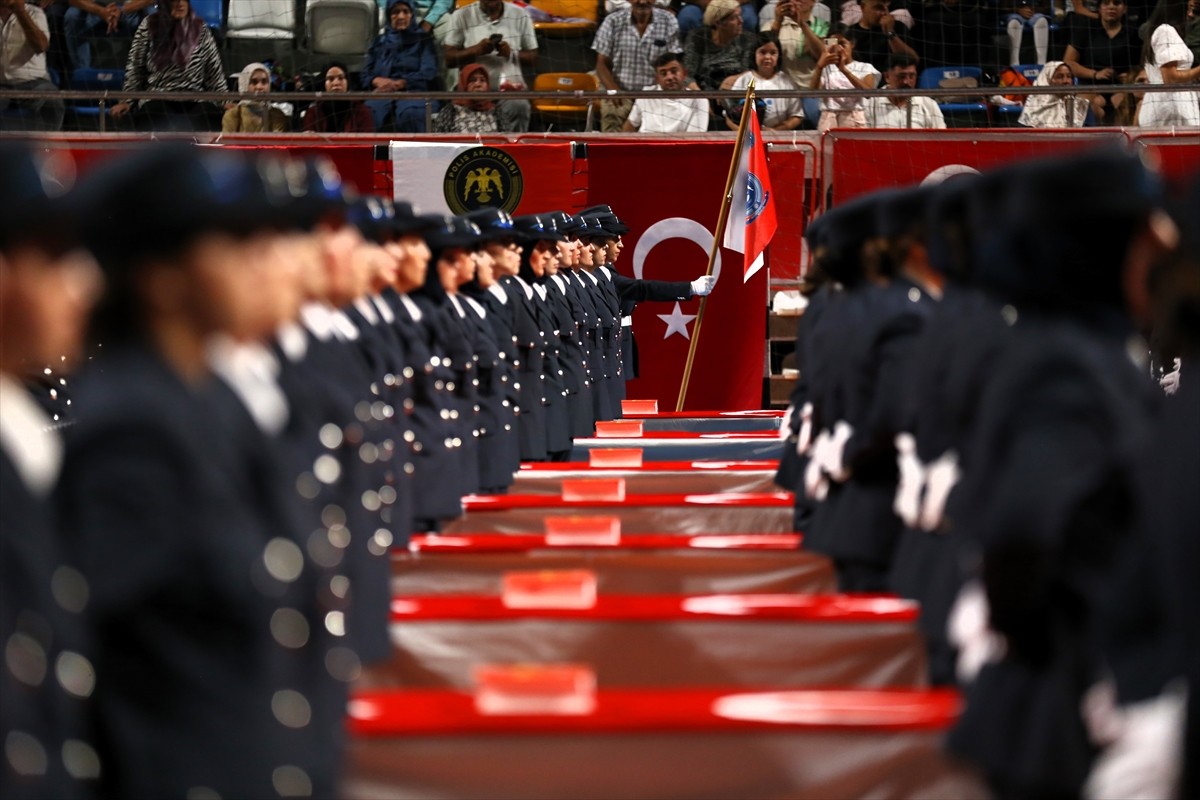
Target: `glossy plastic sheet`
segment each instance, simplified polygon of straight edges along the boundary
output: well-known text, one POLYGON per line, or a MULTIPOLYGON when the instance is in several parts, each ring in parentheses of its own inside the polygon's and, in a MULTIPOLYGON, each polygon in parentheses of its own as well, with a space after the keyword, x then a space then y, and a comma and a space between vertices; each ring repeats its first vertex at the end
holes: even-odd
POLYGON ((744 492, 769 492, 778 490, 774 483, 775 469, 702 469, 661 470, 604 468, 606 469, 524 470, 517 473, 511 492, 521 494, 560 495, 564 480, 582 480, 606 478, 620 478, 625 480, 627 493, 662 494, 688 492, 701 493, 744 492))
POLYGON ((443 533, 543 533, 545 517, 620 513, 622 535, 669 532, 683 535, 713 533, 791 533, 793 525, 793 511, 790 505, 775 506, 695 505, 664 505, 641 507, 625 507, 618 510, 564 506, 517 509, 470 511, 462 517, 443 526, 443 533))
POLYGON ((726 434, 703 434, 689 435, 683 438, 654 438, 650 437, 618 438, 596 438, 576 439, 570 456, 571 461, 587 461, 589 451, 593 448, 642 448, 644 461, 717 460, 729 461, 734 460, 779 459, 783 443, 773 435, 747 435, 729 434, 727 438, 720 438, 726 434))

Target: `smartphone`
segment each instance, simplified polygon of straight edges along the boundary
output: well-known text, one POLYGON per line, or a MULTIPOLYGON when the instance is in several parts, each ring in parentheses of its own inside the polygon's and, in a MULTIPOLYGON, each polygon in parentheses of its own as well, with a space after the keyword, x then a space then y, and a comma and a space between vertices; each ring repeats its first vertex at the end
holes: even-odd
POLYGON ((837 38, 827 38, 823 41, 826 47, 833 47, 839 44, 837 38))
POLYGON ((499 33, 495 33, 497 34, 493 34, 489 37, 491 42, 494 44, 500 43, 503 39, 503 35, 499 33))

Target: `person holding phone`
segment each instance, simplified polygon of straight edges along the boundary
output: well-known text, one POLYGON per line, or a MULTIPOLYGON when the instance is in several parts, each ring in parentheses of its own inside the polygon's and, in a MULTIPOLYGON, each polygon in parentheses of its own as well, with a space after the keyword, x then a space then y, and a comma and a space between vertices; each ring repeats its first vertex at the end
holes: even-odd
MULTIPOLYGON (((825 40, 825 51, 817 61, 817 69, 810 80, 810 89, 848 89, 869 90, 875 88, 882 74, 870 64, 854 60, 854 43, 844 35, 839 33, 825 40)), ((863 95, 852 95, 843 97, 826 97, 821 100, 822 110, 817 130, 826 131, 835 128, 866 128, 863 95)))
MULTIPOLYGON (((456 68, 476 63, 487 69, 493 89, 501 89, 505 78, 514 72, 535 67, 538 47, 531 19, 525 10, 505 0, 480 0, 453 13, 444 45, 444 59, 447 67, 456 68)), ((526 100, 503 100, 496 106, 505 131, 523 132, 528 130, 532 105, 526 100)), ((452 85, 458 81, 454 79, 447 78, 447 84, 452 85)))
MULTIPOLYGON (((781 50, 780 71, 785 74, 799 87, 809 87, 818 60, 825 51, 824 38, 828 36, 831 26, 827 10, 824 18, 815 14, 816 5, 814 0, 779 0, 773 17, 764 20, 763 31, 769 31, 778 37, 781 50)), ((802 103, 806 127, 813 127, 821 112, 820 101, 815 98, 803 98, 802 103)))
MULTIPOLYGON (((627 11, 615 11, 604 18, 591 45, 596 54, 596 75, 602 87, 611 92, 638 90, 655 84, 656 77, 653 62, 664 53, 682 51, 679 29, 675 16, 665 9, 655 6, 654 0, 632 0, 627 11)), ((601 101, 601 130, 605 132, 619 131, 633 106, 633 100, 617 97, 601 101)))

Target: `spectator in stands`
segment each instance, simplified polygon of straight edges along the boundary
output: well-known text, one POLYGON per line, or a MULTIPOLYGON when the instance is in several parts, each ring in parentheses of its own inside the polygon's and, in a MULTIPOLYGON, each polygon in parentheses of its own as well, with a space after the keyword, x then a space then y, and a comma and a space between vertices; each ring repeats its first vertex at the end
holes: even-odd
POLYGON ((1044 0, 1014 0, 1014 6, 1006 16, 1005 23, 1010 46, 1009 65, 1021 64, 1021 47, 1025 31, 1032 31, 1037 64, 1045 64, 1048 59, 1050 36, 1050 19, 1048 15, 1049 9, 1044 0))
MULTIPOLYGON (((932 98, 920 96, 910 97, 885 95, 871 97, 866 101, 864 110, 867 127, 882 128, 945 129, 946 125, 943 115, 937 103, 932 98)), ((886 88, 893 90, 915 89, 918 75, 916 61, 906 54, 898 53, 891 56, 888 70, 885 74, 886 88)))
MULTIPOLYGON (((810 89, 850 89, 869 90, 875 88, 881 75, 872 64, 855 60, 855 45, 846 35, 839 33, 833 37, 837 43, 828 45, 817 63, 817 68, 810 82, 810 89)), ((864 98, 860 96, 826 97, 821 100, 822 111, 818 124, 818 130, 825 131, 835 128, 861 128, 867 126, 864 108, 864 98)))
POLYGON ((991 40, 996 23, 995 12, 986 10, 974 0, 941 0, 925 8, 922 15, 920 31, 913 36, 915 47, 920 51, 922 64, 926 67, 977 66, 992 63, 993 51, 991 40))
MULTIPOLYGON (((369 48, 363 70, 363 81, 375 92, 390 94, 408 91, 426 91, 433 89, 437 74, 437 54, 431 36, 423 30, 416 20, 409 0, 391 0, 387 9, 388 24, 383 33, 376 37, 369 48)), ((418 100, 389 100, 367 102, 373 114, 375 131, 425 132, 425 102, 418 100)))
MULTIPOLYGON (((710 91, 731 89, 734 82, 751 61, 756 44, 754 33, 744 31, 737 0, 711 0, 704 12, 704 27, 690 31, 686 38, 683 57, 687 75, 702 89, 710 91)), ((723 115, 723 107, 714 103, 712 109, 714 116, 713 129, 724 130, 726 125, 719 120, 723 115)))
MULTIPOLYGON (((497 113, 497 102, 486 99, 473 99, 465 98, 443 106, 433 121, 433 131, 437 133, 494 133, 503 130, 502 125, 497 113)), ((490 82, 486 68, 478 64, 470 64, 460 69, 458 91, 463 93, 476 92, 486 92, 490 90, 490 82)))
MULTIPOLYGON (((1088 101, 1084 95, 1030 95, 1025 99, 1024 108, 1018 120, 1020 125, 1033 128, 1073 128, 1082 127, 1088 110, 1088 101)), ((1069 66, 1062 62, 1052 61, 1044 65, 1035 81, 1034 86, 1069 86, 1075 83, 1069 66)))
POLYGON ((1184 35, 1185 42, 1193 54, 1193 63, 1200 64, 1200 0, 1190 0, 1187 9, 1187 20, 1184 35))
MULTIPOLYGON (((762 128, 776 130, 793 130, 799 127, 803 118, 803 111, 799 98, 772 98, 772 91, 796 91, 798 87, 787 74, 779 70, 781 51, 779 39, 770 33, 759 34, 758 45, 753 54, 750 69, 735 80, 732 89, 744 92, 752 79, 755 83, 758 101, 765 104, 765 112, 760 121, 762 128)), ((732 130, 737 130, 739 113, 726 116, 726 124, 732 130)))
MULTIPOLYGON (((374 131, 372 114, 364 102, 349 100, 334 100, 327 97, 311 105, 305 113, 302 122, 302 129, 307 132, 326 133, 369 133, 374 131)), ((349 91, 347 67, 342 62, 332 62, 323 73, 324 91, 328 94, 345 93, 349 91)))
POLYGON ((156 0, 129 0, 125 2, 98 2, 94 0, 69 0, 70 7, 64 15, 64 30, 68 52, 75 68, 92 67, 92 53, 91 38, 103 35, 129 37, 135 33, 146 16, 144 9, 154 5, 156 0))
POLYGON ((854 44, 854 52, 861 61, 872 65, 879 74, 888 69, 888 58, 893 53, 904 53, 919 60, 918 54, 906 40, 909 32, 908 26, 896 19, 889 9, 889 0, 862 0, 862 19, 846 30, 846 37, 854 44))
MULTIPOLYGON (((814 0, 779 0, 769 24, 764 14, 763 21, 763 30, 769 30, 778 37, 782 53, 781 69, 797 87, 809 87, 818 60, 825 50, 823 40, 830 32, 830 19, 816 16, 814 0)), ((804 98, 802 102, 804 119, 809 126, 814 126, 820 115, 820 101, 815 98, 804 98)), ((822 6, 827 16, 829 8, 822 6)))
MULTIPOLYGON (((594 37, 592 48, 596 53, 595 72, 602 87, 611 91, 640 90, 655 83, 654 59, 666 52, 678 52, 682 49, 677 21, 670 12, 654 5, 654 0, 632 0, 626 9, 614 12, 605 17, 594 37)), ((602 100, 600 107, 601 130, 605 132, 619 131, 632 108, 632 100, 619 98, 602 100)))
POLYGON ((1158 93, 1146 93, 1141 105, 1138 124, 1144 127, 1163 126, 1200 126, 1200 87, 1195 86, 1200 80, 1200 66, 1193 66, 1193 55, 1181 36, 1187 23, 1187 0, 1161 0, 1148 21, 1149 39, 1143 44, 1143 57, 1148 83, 1181 85, 1181 91, 1158 93))
MULTIPOLYGON (((701 27, 709 25, 708 21, 704 18, 711 0, 694 0, 694 2, 685 2, 678 12, 678 17, 681 38, 685 41, 690 34, 701 27)), ((759 15, 754 0, 736 0, 742 21, 745 29, 753 31, 759 27, 759 15)))
MULTIPOLYGON (((623 125, 623 130, 628 132, 679 133, 701 132, 707 130, 709 122, 708 101, 701 98, 694 99, 640 98, 634 102, 632 110, 623 125)), ((693 88, 695 84, 689 84, 687 71, 680 59, 679 54, 667 53, 655 60, 656 87, 661 90, 678 91, 693 88)))
MULTIPOLYGON (((57 88, 50 78, 46 65, 46 52, 49 46, 49 30, 46 17, 40 6, 28 4, 23 0, 0 0, 0 89, 44 93, 56 93, 57 88)), ((12 100, 0 99, 0 113, 11 106, 29 109, 30 117, 19 122, 19 127, 29 130, 61 130, 65 104, 57 97, 44 97, 25 100, 12 100)), ((0 130, 6 129, 5 118, 0 117, 0 130)))
POLYGON ((436 42, 441 43, 449 29, 449 25, 455 6, 454 0, 412 0, 412 7, 413 13, 422 30, 433 37, 436 42))
MULTIPOLYGON (((160 9, 143 20, 135 33, 126 66, 123 91, 188 92, 228 92, 219 52, 212 35, 204 21, 192 11, 189 0, 164 0, 160 9)), ((141 128, 151 130, 214 130, 220 117, 220 107, 212 102, 154 100, 137 101, 137 123, 141 128)), ((125 100, 112 107, 110 113, 113 118, 122 118, 133 109, 133 102, 125 100)))
MULTIPOLYGON (((454 13, 443 45, 446 67, 458 67, 476 62, 487 68, 493 88, 502 89, 520 79, 523 68, 534 68, 537 57, 537 42, 530 17, 522 8, 504 0, 481 0, 454 13)), ((528 131, 532 105, 526 100, 505 100, 498 103, 498 111, 504 130, 520 132, 528 131)))
POLYGON ((244 99, 226 110, 222 120, 222 133, 287 132, 290 127, 287 117, 282 110, 270 104, 266 97, 270 90, 271 79, 269 70, 264 64, 256 62, 246 66, 238 76, 238 90, 240 94, 250 94, 263 95, 262 99, 244 99))
MULTIPOLYGON (((1125 22, 1127 9, 1125 0, 1101 0, 1099 21, 1084 19, 1071 27, 1071 38, 1063 59, 1080 83, 1097 84, 1128 84, 1140 62, 1142 43, 1137 31, 1125 22)), ((1132 103, 1128 93, 1113 93, 1095 94, 1091 99, 1091 106, 1097 123, 1130 124, 1132 103)))

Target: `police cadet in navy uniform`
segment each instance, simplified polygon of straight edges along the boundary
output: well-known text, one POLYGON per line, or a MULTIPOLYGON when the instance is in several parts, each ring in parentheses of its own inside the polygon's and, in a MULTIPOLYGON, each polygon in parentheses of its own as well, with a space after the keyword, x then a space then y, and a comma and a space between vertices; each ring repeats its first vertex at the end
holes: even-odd
POLYGON ((0 737, 5 743, 0 769, 0 796, 18 799, 87 797, 95 792, 91 782, 105 769, 85 727, 85 700, 92 692, 94 677, 88 658, 86 623, 89 589, 86 579, 65 557, 52 496, 62 462, 62 442, 51 419, 24 389, 24 378, 53 360, 69 367, 80 357, 84 326, 100 286, 99 271, 90 257, 75 249, 74 215, 65 198, 48 196, 36 161, 24 147, 0 145, 0 606, 0 637, 6 654, 0 668, 0 737))
POLYGON ((878 218, 876 197, 857 198, 825 213, 825 252, 820 264, 833 284, 825 310, 814 323, 807 337, 805 360, 809 370, 808 392, 811 405, 811 437, 800 450, 810 457, 804 473, 804 490, 814 503, 811 517, 805 530, 804 548, 826 555, 833 553, 834 523, 846 475, 841 460, 841 450, 848 432, 844 419, 849 410, 845 391, 850 384, 844 374, 851 362, 845 353, 848 343, 845 331, 857 330, 866 323, 861 291, 855 292, 867 279, 866 257, 878 258, 874 250, 878 218))
MULTIPOLYGON (((566 293, 572 316, 578 321, 584 360, 584 370, 592 405, 593 429, 595 421, 613 419, 619 409, 613 409, 605 375, 605 357, 601 342, 600 312, 598 306, 600 299, 596 284, 584 273, 594 265, 592 248, 584 241, 584 246, 578 249, 578 257, 573 258, 566 271, 559 272, 564 281, 566 293)), ((589 226, 588 233, 592 232, 594 226, 589 226)))
POLYGON ((461 429, 451 413, 460 407, 460 401, 452 396, 455 390, 455 375, 438 349, 434 334, 436 327, 427 323, 426 313, 410 295, 425 284, 430 267, 430 249, 425 239, 433 230, 445 227, 445 218, 437 214, 421 218, 421 242, 410 241, 412 237, 402 236, 400 241, 406 241, 393 286, 383 291, 382 298, 392 310, 392 326, 401 342, 407 360, 398 377, 408 382, 412 395, 404 399, 396 413, 403 413, 408 421, 402 437, 409 450, 409 461, 413 466, 413 527, 415 531, 437 531, 443 521, 459 517, 462 512, 461 478, 454 472, 460 468, 461 429))
MULTIPOLYGON (((621 402, 624 397, 623 355, 621 349, 620 303, 617 291, 609 275, 595 259, 593 248, 590 259, 587 251, 581 253, 580 278, 597 313, 597 343, 600 378, 596 392, 604 396, 597 402, 597 420, 620 418, 621 414, 621 402)), ((575 219, 560 211, 554 213, 555 224, 563 234, 572 240, 587 231, 588 226, 581 218, 575 219)))
POLYGON ((497 259, 519 259, 515 252, 515 235, 511 215, 500 209, 486 207, 465 216, 480 228, 481 237, 475 251, 476 273, 458 288, 478 361, 478 389, 481 407, 479 468, 481 492, 488 494, 506 493, 521 463, 516 434, 518 399, 516 374, 509 359, 511 333, 488 307, 492 289, 497 286, 497 259))
POLYGON ((1200 558, 1196 533, 1200 528, 1200 508, 1195 487, 1200 486, 1200 386, 1195 379, 1194 360, 1200 348, 1200 180, 1193 179, 1173 211, 1181 235, 1176 254, 1163 262, 1154 282, 1155 331, 1159 341, 1168 342, 1183 357, 1180 382, 1164 401, 1163 415, 1157 422, 1144 470, 1148 498, 1138 527, 1139 537, 1126 545, 1118 558, 1121 571, 1104 608, 1104 640, 1119 725, 1115 726, 1088 780, 1087 797, 1195 797, 1200 789, 1200 700, 1194 688, 1200 684, 1200 629, 1195 612, 1200 558))
POLYGON ((315 616, 315 586, 295 530, 275 529, 260 508, 250 507, 230 465, 241 447, 211 399, 215 384, 207 349, 216 334, 244 340, 263 334, 267 317, 258 286, 278 254, 259 235, 262 197, 244 193, 234 156, 202 156, 197 148, 159 146, 100 167, 90 178, 89 240, 105 271, 108 289, 96 333, 105 350, 78 382, 79 423, 71 429, 60 495, 71 547, 88 585, 97 679, 92 714, 103 765, 102 794, 118 797, 209 795, 253 797, 312 793, 320 782, 298 741, 311 722, 313 700, 296 665, 296 650, 307 642, 305 621, 315 616), (128 237, 119 221, 137 217, 145 223, 138 236, 128 237))
POLYGON ((517 313, 526 308, 533 323, 537 353, 530 364, 539 366, 535 392, 539 395, 545 422, 546 461, 567 461, 572 445, 572 429, 566 397, 565 371, 561 363, 561 343, 555 328, 551 309, 547 301, 548 293, 542 283, 548 273, 556 269, 559 262, 558 243, 566 239, 561 231, 556 230, 552 214, 523 215, 514 219, 514 225, 526 238, 527 244, 521 255, 521 266, 517 276, 520 292, 509 292, 517 301, 517 313))
POLYGON ((998 217, 1004 234, 978 254, 978 283, 1012 309, 1010 338, 996 362, 981 401, 975 435, 980 459, 964 479, 962 511, 949 521, 978 551, 980 589, 974 593, 991 631, 963 647, 983 664, 967 689, 965 710, 947 741, 951 751, 980 767, 1000 797, 1078 796, 1096 751, 1083 717, 1084 696, 1102 675, 1098 612, 1112 588, 1118 549, 1131 536, 1141 505, 1139 474, 1159 398, 1143 364, 1148 349, 1135 330, 1146 319, 1147 274, 1164 249, 1157 183, 1136 157, 1114 150, 1100 150, 1031 164, 1015 176, 998 217), (1030 228, 1051 215, 1057 224, 1028 236, 1030 228), (1069 190, 1079 201, 1065 206, 1057 199, 1069 190))
POLYGON ((574 239, 557 243, 558 262, 547 262, 546 274, 540 282, 546 290, 546 299, 552 319, 552 325, 558 340, 559 362, 562 370, 572 437, 589 437, 594 433, 595 405, 582 319, 582 309, 573 308, 570 294, 574 292, 572 270, 579 262, 580 246, 574 239))
POLYGON ((472 252, 481 239, 480 229, 464 217, 444 217, 440 225, 427 231, 425 237, 432 253, 424 284, 410 294, 425 315, 422 324, 432 337, 431 348, 440 355, 442 365, 450 374, 448 395, 453 405, 443 413, 451 425, 453 449, 458 466, 454 476, 461 497, 479 491, 478 447, 480 404, 478 395, 477 356, 463 306, 455 297, 459 286, 474 274, 475 264, 472 252))
POLYGON ((807 531, 815 505, 804 490, 803 478, 809 459, 808 449, 812 439, 812 425, 813 407, 810 388, 812 381, 809 372, 810 350, 813 345, 812 333, 829 303, 830 296, 836 289, 821 267, 826 253, 825 233, 828 225, 828 215, 823 215, 810 222, 804 234, 813 257, 806 278, 806 291, 808 302, 798 323, 795 350, 795 365, 799 374, 793 389, 781 428, 781 437, 784 443, 774 483, 784 489, 794 493, 793 529, 798 532, 807 531))
POLYGON ((672 282, 630 278, 617 271, 616 263, 624 246, 621 237, 630 230, 615 214, 609 205, 601 204, 587 208, 578 215, 588 221, 591 244, 596 246, 596 253, 604 252, 604 258, 595 260, 611 280, 618 296, 621 319, 620 346, 623 362, 623 375, 625 382, 638 377, 639 364, 631 317, 638 302, 646 301, 672 302, 688 300, 698 296, 707 296, 715 286, 716 278, 707 274, 692 281, 672 282), (600 225, 592 226, 593 220, 600 225))
POLYGON ((877 218, 875 225, 881 239, 877 265, 868 269, 869 279, 850 290, 851 302, 861 303, 861 324, 846 330, 840 350, 845 407, 833 426, 847 431, 839 461, 844 472, 843 486, 832 525, 831 555, 838 569, 839 587, 844 591, 885 591, 892 558, 902 525, 893 508, 897 482, 896 434, 908 428, 906 410, 916 341, 936 296, 940 296, 940 282, 928 267, 924 246, 924 212, 929 190, 909 189, 876 194, 875 203, 877 218))
POLYGON ((972 284, 977 238, 989 236, 995 204, 1004 191, 1004 174, 958 176, 940 185, 930 200, 927 250, 931 267, 945 276, 942 298, 927 318, 916 353, 909 414, 911 426, 897 438, 900 479, 895 509, 905 523, 889 580, 893 592, 920 602, 919 626, 928 645, 930 681, 936 685, 955 684, 957 652, 947 634, 949 615, 962 583, 958 533, 945 523, 946 508, 955 502, 959 477, 976 460, 969 447, 980 397, 1009 329, 1002 316, 1002 305, 972 284))

